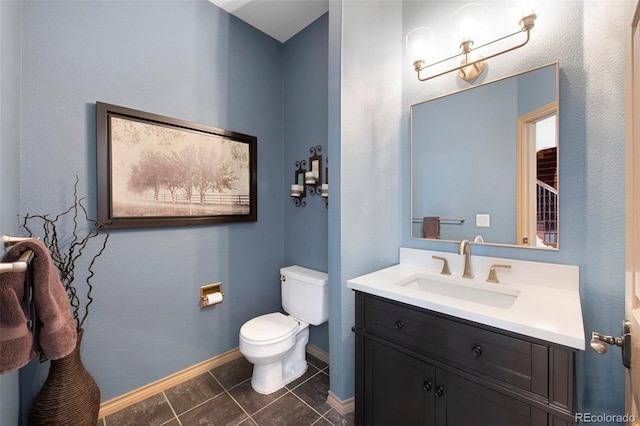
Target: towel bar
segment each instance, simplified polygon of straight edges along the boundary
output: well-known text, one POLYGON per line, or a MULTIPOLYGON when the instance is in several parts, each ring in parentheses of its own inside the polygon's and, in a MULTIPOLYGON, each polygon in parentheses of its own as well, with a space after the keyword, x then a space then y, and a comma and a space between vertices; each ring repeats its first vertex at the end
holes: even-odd
POLYGON ((14 262, 4 262, 0 263, 0 273, 13 272, 22 272, 26 270, 33 256, 32 250, 26 250, 18 260, 14 262))
MULTIPOLYGON (((0 273, 11 272, 22 272, 26 270, 28 265, 31 260, 33 256, 32 250, 26 250, 22 255, 17 261, 13 262, 4 262, 0 263, 0 273)), ((29 237, 14 237, 7 235, 2 236, 3 243, 5 247, 9 247, 18 243, 19 242, 29 240, 35 238, 29 237)))
MULTIPOLYGON (((439 221, 442 222, 455 222, 464 223, 466 219, 465 217, 461 217, 457 218, 440 218, 439 221)), ((421 223, 423 222, 423 218, 412 218, 412 223, 421 223)))
POLYGON ((33 239, 35 239, 32 237, 14 237, 7 235, 3 235, 3 239, 4 247, 8 247, 14 245, 19 242, 28 240, 33 239))

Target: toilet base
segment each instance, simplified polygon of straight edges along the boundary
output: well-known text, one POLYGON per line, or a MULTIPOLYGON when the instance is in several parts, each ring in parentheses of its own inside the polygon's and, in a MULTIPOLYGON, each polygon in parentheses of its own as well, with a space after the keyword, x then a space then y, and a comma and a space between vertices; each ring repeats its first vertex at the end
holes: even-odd
POLYGON ((307 364, 306 361, 299 364, 296 369, 292 370, 287 374, 283 374, 281 362, 265 365, 254 365, 253 375, 251 381, 252 388, 258 393, 268 395, 280 389, 289 383, 302 376, 307 371, 307 364))
POLYGON ((254 364, 253 372, 251 382, 252 388, 257 392, 261 394, 270 394, 280 389, 286 385, 302 376, 306 371, 308 367, 306 360, 306 354, 305 350, 309 337, 309 330, 306 328, 299 332, 296 338, 296 343, 289 353, 283 359, 267 364, 254 364))

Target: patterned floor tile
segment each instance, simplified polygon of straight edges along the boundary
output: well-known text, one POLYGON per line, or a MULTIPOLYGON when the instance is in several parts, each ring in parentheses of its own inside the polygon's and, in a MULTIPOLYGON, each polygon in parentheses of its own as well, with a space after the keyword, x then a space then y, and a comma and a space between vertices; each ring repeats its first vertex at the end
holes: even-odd
POLYGON ((354 412, 342 416, 326 403, 329 386, 329 365, 313 355, 307 354, 308 370, 299 378, 277 391, 269 395, 260 394, 252 389, 250 381, 254 367, 244 357, 240 357, 113 414, 98 420, 98 426, 215 426, 219 425, 242 426, 354 426, 354 412))
POLYGON ((293 392, 308 405, 321 414, 328 412, 332 407, 326 402, 329 388, 329 378, 325 373, 320 372, 296 388, 295 388, 293 392))
POLYGON ((319 419, 320 415, 291 393, 287 393, 282 397, 259 412, 252 416, 253 420, 260 426, 292 426, 311 425, 319 419))
POLYGON ((163 392, 178 416, 193 407, 225 391, 208 371, 194 378, 179 384, 163 392))
POLYGON ((236 402, 225 392, 219 395, 189 411, 179 416, 179 420, 183 426, 198 426, 202 425, 213 426, 235 426, 249 417, 236 402))
POLYGON ((229 389, 241 383, 250 378, 251 378, 253 370, 253 365, 247 361, 244 357, 239 357, 227 363, 210 370, 214 376, 222 385, 225 389, 229 389))
POLYGON ((288 391, 284 388, 283 388, 271 394, 267 395, 261 394, 253 390, 251 386, 251 381, 248 380, 230 390, 229 393, 249 415, 252 415, 277 399, 288 391))
POLYGON ((162 393, 159 393, 106 417, 105 420, 107 426, 138 426, 142 424, 150 426, 159 426, 175 417, 175 416, 167 400, 162 393))

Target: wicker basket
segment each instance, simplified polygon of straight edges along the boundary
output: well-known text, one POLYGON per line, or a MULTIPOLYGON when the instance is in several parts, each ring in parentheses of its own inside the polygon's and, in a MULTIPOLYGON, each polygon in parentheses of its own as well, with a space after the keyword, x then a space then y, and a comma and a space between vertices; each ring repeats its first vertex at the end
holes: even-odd
POLYGON ((83 365, 80 355, 80 347, 84 329, 78 329, 76 346, 73 352, 64 358, 57 360, 52 360, 48 376, 43 386, 35 399, 30 412, 28 425, 49 425, 53 426, 72 425, 83 426, 96 425, 100 403, 100 391, 95 381, 83 365))

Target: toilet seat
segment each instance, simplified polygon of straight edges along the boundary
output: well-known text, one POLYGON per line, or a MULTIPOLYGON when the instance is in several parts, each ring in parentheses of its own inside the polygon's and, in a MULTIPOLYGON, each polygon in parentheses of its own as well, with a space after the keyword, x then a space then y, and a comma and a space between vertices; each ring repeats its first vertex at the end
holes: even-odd
POLYGON ((300 327, 300 323, 292 317, 284 315, 281 313, 277 312, 259 316, 248 321, 240 328, 240 336, 248 343, 255 345, 268 345, 282 341, 294 335, 300 327))

